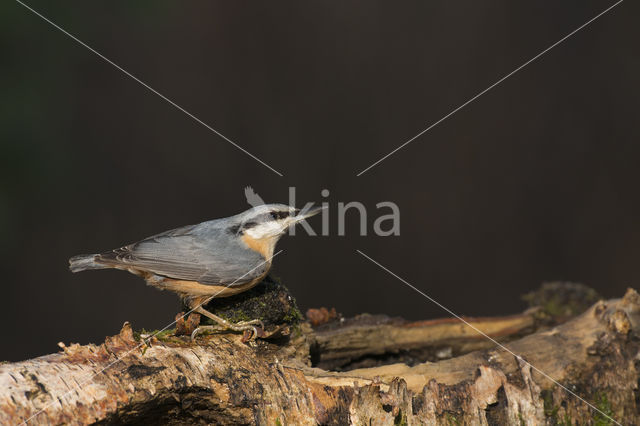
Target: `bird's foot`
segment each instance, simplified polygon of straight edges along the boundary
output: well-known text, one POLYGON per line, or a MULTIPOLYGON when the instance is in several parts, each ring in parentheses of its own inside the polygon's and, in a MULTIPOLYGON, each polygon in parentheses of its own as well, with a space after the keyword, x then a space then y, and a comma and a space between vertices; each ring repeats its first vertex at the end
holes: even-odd
POLYGON ((236 323, 232 323, 227 321, 214 325, 206 325, 200 326, 193 331, 191 335, 192 342, 196 337, 203 332, 232 330, 233 331, 239 331, 243 332, 243 342, 254 340, 259 337, 263 337, 265 335, 264 330, 264 326, 261 320, 253 320, 249 321, 244 321, 236 323))
POLYGON ((243 331, 247 329, 247 326, 259 326, 259 328, 264 329, 264 325, 262 321, 258 319, 247 321, 243 321, 233 324, 235 323, 230 323, 230 324, 229 328, 235 331, 243 331))
POLYGON ((195 341, 198 335, 203 333, 206 332, 213 332, 222 331, 226 328, 219 326, 221 325, 202 325, 204 326, 200 326, 193 330, 191 334, 191 341, 195 341))

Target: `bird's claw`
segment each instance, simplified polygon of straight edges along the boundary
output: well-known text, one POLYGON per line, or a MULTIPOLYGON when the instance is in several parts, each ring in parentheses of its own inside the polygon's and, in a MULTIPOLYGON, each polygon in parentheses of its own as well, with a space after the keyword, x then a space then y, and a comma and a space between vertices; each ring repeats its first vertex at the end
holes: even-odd
POLYGON ((254 319, 256 320, 244 321, 243 321, 233 324, 234 327, 238 327, 238 331, 247 330, 246 326, 260 326, 258 327, 264 329, 264 325, 262 321, 258 319, 254 319))
POLYGON ((257 327, 253 326, 253 327, 244 330, 243 335, 241 341, 244 343, 263 337, 266 335, 263 328, 261 327, 257 327))
POLYGON ((196 340, 197 336, 201 333, 205 331, 217 331, 222 329, 218 326, 210 325, 204 325, 196 328, 191 334, 191 340, 194 341, 196 340))
POLYGON ((244 343, 265 336, 264 326, 261 320, 252 320, 250 321, 245 321, 233 324, 223 325, 205 325, 197 327, 191 334, 191 340, 194 342, 199 334, 206 331, 221 331, 227 329, 235 331, 242 331, 243 333, 242 342, 244 343))

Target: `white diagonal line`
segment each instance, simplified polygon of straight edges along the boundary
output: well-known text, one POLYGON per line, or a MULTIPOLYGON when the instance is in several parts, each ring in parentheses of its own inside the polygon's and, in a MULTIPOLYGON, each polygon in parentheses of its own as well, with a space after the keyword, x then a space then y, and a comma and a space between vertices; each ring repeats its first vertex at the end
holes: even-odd
POLYGON ((413 137, 402 144, 360 172, 355 176, 359 177, 363 174, 389 157, 442 122, 462 109, 504 81, 560 44, 593 22, 624 1, 620 0, 615 3, 588 21, 565 36, 530 59, 509 73, 450 112, 413 137))
POLYGON ((618 425, 622 426, 620 423, 590 403, 583 398, 560 383, 547 374, 519 356, 504 345, 500 343, 446 307, 411 284, 384 266, 361 251, 357 250, 355 251, 385 271, 435 304, 486 338, 518 359, 526 364, 531 368, 560 387, 567 392, 586 404, 591 408, 618 425))
MULTIPOLYGON (((143 341, 135 347, 129 350, 115 360, 99 371, 92 374, 85 380, 80 383, 77 383, 78 389, 71 389, 48 403, 42 408, 34 414, 22 422, 21 425, 26 425, 31 420, 47 409, 52 404, 64 398, 71 393, 75 392, 78 390, 82 391, 82 387, 90 381, 96 376, 100 374, 121 360, 130 353, 138 349, 145 344, 150 339, 167 329, 178 321, 178 319, 176 319, 150 336, 143 339, 143 341)), ((182 319, 186 317, 195 310, 204 305, 205 305, 223 291, 261 266, 269 262, 278 255, 284 251, 280 250, 269 258, 247 272, 198 305, 187 312, 179 319, 182 319)))
POLYGON ((31 7, 20 0, 15 1, 57 29, 108 63, 113 66, 132 79, 176 108, 232 145, 263 165, 281 177, 284 175, 236 143, 203 121, 179 105, 120 66, 108 58, 55 23, 31 7))

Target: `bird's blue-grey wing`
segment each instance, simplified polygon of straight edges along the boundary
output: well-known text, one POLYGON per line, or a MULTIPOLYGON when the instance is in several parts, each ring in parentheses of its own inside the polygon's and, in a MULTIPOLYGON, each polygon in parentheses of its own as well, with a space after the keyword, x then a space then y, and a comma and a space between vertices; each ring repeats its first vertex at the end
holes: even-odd
POLYGON ((190 226, 166 232, 109 252, 98 255, 97 262, 145 271, 175 279, 191 281, 213 285, 240 285, 253 280, 264 274, 269 267, 258 253, 246 248, 232 235, 221 229, 208 235, 193 231, 196 227, 190 226))

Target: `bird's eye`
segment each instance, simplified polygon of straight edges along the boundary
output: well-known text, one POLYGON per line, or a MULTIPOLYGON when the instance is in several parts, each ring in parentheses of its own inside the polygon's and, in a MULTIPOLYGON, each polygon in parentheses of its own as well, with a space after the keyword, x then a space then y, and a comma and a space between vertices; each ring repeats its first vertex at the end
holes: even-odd
POLYGON ((289 212, 280 211, 278 212, 271 212, 270 214, 271 218, 275 220, 279 220, 287 218, 290 214, 289 212))

